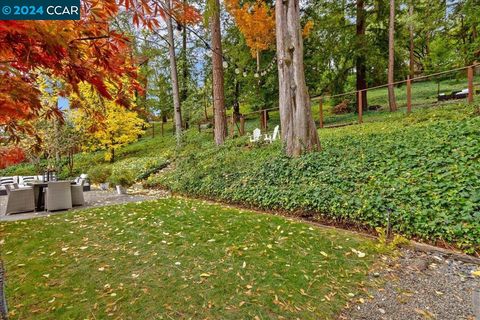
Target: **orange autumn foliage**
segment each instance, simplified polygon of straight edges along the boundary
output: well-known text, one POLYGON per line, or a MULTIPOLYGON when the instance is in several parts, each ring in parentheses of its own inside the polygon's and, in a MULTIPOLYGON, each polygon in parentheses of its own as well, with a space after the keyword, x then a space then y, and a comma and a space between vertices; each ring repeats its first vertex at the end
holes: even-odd
POLYGON ((239 29, 244 36, 247 44, 251 50, 251 54, 255 57, 258 53, 271 48, 275 41, 275 14, 274 9, 269 8, 265 1, 259 0, 253 3, 248 3, 240 5, 238 0, 225 0, 225 2, 227 9, 234 18, 239 29))
POLYGON ((25 161, 25 155, 22 149, 18 147, 14 147, 12 148, 0 148, 0 169, 3 169, 9 166, 17 164, 22 162, 25 161))
MULTIPOLYGON (((100 95, 107 99, 114 100, 121 105, 129 102, 123 98, 134 91, 143 92, 142 88, 136 79, 138 63, 132 49, 129 37, 111 28, 110 22, 123 8, 131 12, 133 23, 151 28, 159 26, 159 20, 165 18, 166 14, 173 15, 184 23, 193 23, 201 18, 194 8, 184 5, 181 1, 175 0, 172 12, 167 13, 161 2, 153 0, 82 0, 81 5, 81 21, 0 21, 0 128, 5 133, 0 136, 0 140, 6 138, 17 139, 20 132, 30 134, 32 131, 27 122, 41 115, 40 92, 35 84, 40 69, 46 74, 65 83, 65 89, 61 94, 67 96, 72 92, 77 92, 80 83, 90 83, 100 95), (107 88, 107 83, 115 85, 115 97, 107 88), (126 86, 124 78, 130 79, 126 86)), ((61 112, 57 111, 49 115, 61 117, 61 112)))
POLYGON ((310 34, 313 29, 314 25, 314 22, 312 20, 308 20, 305 25, 302 32, 302 36, 305 38, 308 38, 310 34))

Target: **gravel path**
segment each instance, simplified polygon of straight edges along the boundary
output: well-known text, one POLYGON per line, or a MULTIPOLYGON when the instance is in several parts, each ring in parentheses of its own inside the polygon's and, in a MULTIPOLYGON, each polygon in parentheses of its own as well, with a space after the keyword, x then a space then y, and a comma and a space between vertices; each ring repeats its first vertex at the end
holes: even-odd
POLYGON ((401 256, 397 259, 385 258, 379 271, 372 272, 369 281, 372 285, 380 286, 380 289, 370 289, 364 297, 355 297, 352 302, 343 312, 339 319, 392 320, 423 320, 427 319, 446 320, 480 320, 480 278, 474 276, 472 272, 478 270, 480 266, 461 262, 438 254, 430 254, 417 252, 407 249, 401 249, 401 256))
MULTIPOLYGON (((80 210, 88 208, 95 207, 135 202, 157 199, 167 197, 169 193, 159 190, 153 190, 134 189, 129 190, 129 194, 124 195, 120 195, 111 190, 107 191, 93 190, 88 192, 84 192, 85 202, 85 206, 80 207, 76 207, 72 210, 80 210)), ((5 216, 4 214, 4 207, 6 204, 7 196, 0 196, 0 222, 5 221, 13 221, 29 219, 55 214, 61 214, 67 211, 58 211, 51 213, 42 212, 36 213, 32 212, 28 213, 13 214, 5 216)))

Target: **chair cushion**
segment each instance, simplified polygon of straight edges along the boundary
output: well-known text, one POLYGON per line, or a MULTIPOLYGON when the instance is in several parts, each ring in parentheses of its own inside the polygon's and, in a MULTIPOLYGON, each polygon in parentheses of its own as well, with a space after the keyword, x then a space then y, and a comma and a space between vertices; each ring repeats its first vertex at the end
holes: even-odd
POLYGON ((37 178, 36 176, 21 176, 19 180, 19 184, 24 185, 29 182, 32 182, 38 179, 37 178))
POLYGON ((11 184, 15 183, 17 181, 14 181, 14 177, 0 177, 0 185, 4 185, 11 184))

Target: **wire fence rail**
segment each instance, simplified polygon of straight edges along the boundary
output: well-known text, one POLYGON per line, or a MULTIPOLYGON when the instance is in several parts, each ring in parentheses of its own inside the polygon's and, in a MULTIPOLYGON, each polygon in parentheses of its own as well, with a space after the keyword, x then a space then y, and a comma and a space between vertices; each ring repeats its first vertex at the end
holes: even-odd
MULTIPOLYGON (((407 77, 407 79, 359 90, 355 90, 339 94, 331 95, 328 94, 312 96, 311 101, 318 101, 318 118, 319 128, 334 128, 353 124, 356 122, 342 123, 325 126, 324 115, 324 102, 328 100, 351 96, 355 97, 357 110, 357 119, 356 123, 360 124, 363 123, 364 108, 362 97, 363 93, 393 86, 406 85, 406 104, 407 114, 412 113, 412 108, 415 104, 412 103, 413 96, 412 91, 412 87, 415 82, 423 82, 429 79, 459 72, 460 71, 467 71, 467 81, 468 93, 465 94, 467 103, 473 103, 475 93, 474 74, 476 68, 480 67, 480 63, 453 69, 413 78, 407 77)), ((260 129, 267 130, 268 126, 267 120, 269 111, 279 111, 279 107, 274 107, 250 112, 240 115, 240 124, 238 132, 242 136, 245 132, 245 116, 260 115, 260 129)), ((230 126, 235 127, 236 123, 233 115, 229 122, 230 126)), ((230 135, 233 135, 232 131, 230 129, 230 135)))
MULTIPOLYGON (((377 90, 394 86, 406 85, 406 110, 407 114, 411 114, 413 106, 428 104, 424 103, 415 104, 412 102, 413 98, 412 89, 413 84, 417 82, 424 82, 429 79, 465 71, 467 72, 466 83, 468 91, 459 96, 465 98, 468 103, 473 103, 475 92, 474 76, 476 68, 480 67, 479 63, 467 66, 430 74, 413 78, 407 77, 407 79, 359 90, 355 90, 339 94, 328 94, 312 96, 310 100, 318 102, 318 117, 317 119, 319 128, 336 128, 350 125, 363 123, 363 119, 366 106, 363 105, 362 95, 366 92, 377 90), (347 122, 325 125, 325 101, 335 99, 351 96, 356 100, 356 119, 351 119, 347 122)), ((266 133, 269 127, 269 113, 279 111, 279 107, 274 107, 240 114, 231 114, 227 119, 228 126, 226 132, 230 137, 234 137, 235 135, 244 136, 247 132, 246 128, 247 118, 259 116, 259 128, 266 133)), ((440 85, 438 83, 437 102, 440 102, 440 85)), ((164 129, 164 123, 161 123, 160 133, 163 137, 164 129)), ((204 123, 197 123, 199 131, 204 123)), ((312 102, 312 111, 315 105, 312 102)), ((153 136, 155 133, 155 128, 153 128, 153 136)))

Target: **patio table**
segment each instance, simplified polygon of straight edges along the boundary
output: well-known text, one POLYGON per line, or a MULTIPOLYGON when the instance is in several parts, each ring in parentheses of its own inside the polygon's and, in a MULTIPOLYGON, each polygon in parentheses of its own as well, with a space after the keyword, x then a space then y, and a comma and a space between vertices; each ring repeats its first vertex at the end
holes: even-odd
MULTIPOLYGON (((48 187, 48 182, 42 182, 38 181, 36 182, 31 182, 27 183, 28 186, 32 186, 34 190, 35 200, 35 210, 36 212, 45 210, 45 199, 44 188, 48 187)), ((74 181, 70 181, 73 186, 77 183, 74 181)))

